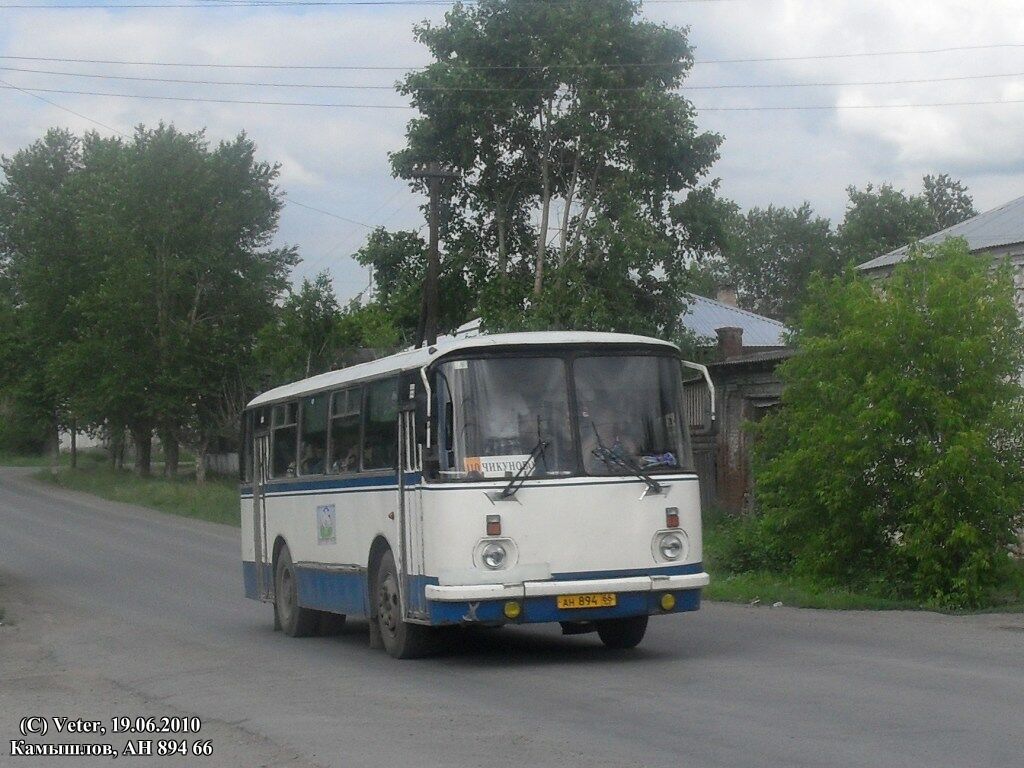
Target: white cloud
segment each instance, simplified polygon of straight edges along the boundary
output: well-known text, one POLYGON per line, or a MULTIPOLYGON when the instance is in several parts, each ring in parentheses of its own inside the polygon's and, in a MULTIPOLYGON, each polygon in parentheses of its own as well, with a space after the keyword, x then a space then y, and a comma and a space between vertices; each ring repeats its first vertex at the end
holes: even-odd
MULTIPOLYGON (((721 160, 711 172, 742 205, 797 204, 808 199, 818 211, 837 220, 843 214, 846 185, 885 181, 916 189, 923 173, 948 171, 965 179, 983 209, 1024 193, 1024 144, 1018 139, 1024 104, 991 106, 698 113, 699 126, 725 135, 721 160)), ((304 10, 242 9, 99 11, 8 11, 0 36, 0 55, 187 62, 418 65, 428 60, 425 50, 413 40, 411 25, 425 15, 439 20, 445 8, 348 8, 304 10)), ((227 138, 244 129, 256 141, 262 158, 282 163, 281 184, 292 198, 370 224, 421 227, 420 201, 390 176, 387 153, 401 147, 410 112, 378 109, 307 108, 177 102, 61 94, 39 95, 125 132, 136 124, 170 120, 186 131, 206 126, 211 141, 227 138)), ((1016 0, 902 2, 883 0, 737 0, 730 2, 649 5, 645 12, 652 19, 690 27, 698 59, 771 57, 1009 43, 1024 39, 1024 17, 1016 0)), ((697 66, 688 82, 693 85, 846 82, 945 77, 1024 71, 1020 48, 934 54, 697 66)), ((689 91, 698 106, 822 106, 1024 99, 1024 77, 911 85, 870 85, 689 91)), ((395 104, 402 100, 389 90, 254 88, 107 81, 3 71, 0 77, 18 85, 94 91, 290 101, 395 104)), ((366 229, 290 205, 283 213, 280 242, 299 244, 306 261, 296 276, 329 267, 343 296, 353 295, 365 286, 366 273, 348 257, 364 239, 366 229)), ((391 86, 400 72, 145 68, 7 61, 1 66, 183 78, 391 86)), ((1 90, 0 152, 10 154, 58 123, 80 132, 97 126, 18 92, 1 90)))

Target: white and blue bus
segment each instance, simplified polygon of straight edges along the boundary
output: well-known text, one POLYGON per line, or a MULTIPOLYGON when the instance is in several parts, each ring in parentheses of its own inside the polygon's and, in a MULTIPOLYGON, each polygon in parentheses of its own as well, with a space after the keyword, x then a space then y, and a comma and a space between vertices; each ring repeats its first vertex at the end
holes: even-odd
POLYGON ((350 616, 369 618, 371 642, 399 658, 421 655, 430 648, 434 629, 446 625, 496 625, 559 622, 567 634, 595 631, 607 646, 627 649, 641 642, 650 616, 697 610, 708 577, 702 566, 701 511, 681 393, 681 366, 702 367, 682 361, 675 345, 653 338, 607 333, 549 332, 457 338, 313 377, 266 392, 248 403, 243 426, 242 542, 245 595, 274 604, 275 624, 293 637, 331 630, 350 616))

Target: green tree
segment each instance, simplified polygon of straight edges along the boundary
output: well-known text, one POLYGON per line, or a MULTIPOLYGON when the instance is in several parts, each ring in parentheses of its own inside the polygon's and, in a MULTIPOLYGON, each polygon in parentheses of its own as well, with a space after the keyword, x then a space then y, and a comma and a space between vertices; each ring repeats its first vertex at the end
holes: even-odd
POLYGON ((25 149, 0 160, 0 269, 4 285, 0 334, 4 335, 3 366, 0 382, 14 416, 8 426, 17 426, 19 448, 36 447, 44 441, 52 454, 57 455, 57 427, 74 422, 69 396, 77 382, 67 382, 66 388, 54 381, 53 363, 61 348, 77 335, 76 297, 81 293, 87 274, 79 255, 80 239, 73 201, 72 181, 82 163, 80 142, 69 132, 54 129, 25 149))
POLYGON ((80 333, 75 343, 65 346, 60 365, 63 383, 78 382, 77 406, 113 431, 129 428, 138 449, 137 471, 148 474, 150 436, 157 429, 172 462, 179 439, 195 445, 201 462, 207 446, 222 428, 225 397, 254 375, 251 361, 257 331, 269 321, 295 258, 294 249, 270 247, 282 202, 275 186, 278 167, 255 160, 255 146, 244 134, 211 150, 202 132, 187 134, 162 124, 154 129, 139 128, 130 140, 104 139, 89 133, 84 141, 82 169, 75 179, 75 202, 88 280, 78 303, 80 333))
POLYGON ((828 219, 814 215, 808 202, 797 208, 769 207, 751 209, 736 220, 736 231, 726 255, 728 270, 738 290, 741 305, 746 309, 781 320, 791 319, 803 304, 811 278, 815 273, 834 277, 842 268, 828 219))
POLYGON ((312 281, 304 279, 299 289, 291 291, 272 321, 260 331, 257 353, 262 368, 272 376, 269 383, 273 385, 311 376, 332 369, 337 364, 340 344, 339 327, 341 312, 330 277, 326 271, 322 271, 312 281))
POLYGON ((595 327, 608 319, 607 305, 630 300, 613 327, 626 330, 635 318, 652 327, 644 314, 649 286, 676 282, 684 269, 678 229, 683 223, 671 215, 679 195, 694 189, 716 158, 720 137, 696 130, 693 105, 678 92, 693 62, 685 32, 642 20, 635 0, 572 0, 540 4, 531 0, 483 0, 451 9, 440 27, 425 23, 416 28, 416 37, 430 49, 435 63, 406 77, 399 87, 423 113, 407 129, 408 146, 392 157, 395 173, 409 178, 415 167, 436 160, 462 172, 442 221, 449 259, 457 259, 490 327, 595 327), (589 289, 599 272, 602 290, 589 289), (619 252, 601 252, 601 247, 621 248, 619 252), (614 297, 604 291, 614 285, 614 297))
POLYGON ((1003 573, 1014 528, 1024 523, 1024 391, 1019 380, 1024 362, 1024 341, 1008 272, 970 255, 960 240, 917 252, 882 285, 852 275, 816 283, 798 323, 797 354, 779 369, 786 384, 781 410, 764 421, 757 451, 756 487, 766 537, 801 570, 862 586, 866 584, 943 606, 978 606, 1003 573))
POLYGON ((937 229, 941 230, 959 223, 978 214, 967 188, 961 181, 952 179, 947 173, 936 175, 926 175, 923 179, 923 194, 935 218, 937 229))
MULTIPOLYGON (((374 289, 374 301, 391 319, 391 323, 407 343, 414 342, 421 308, 422 288, 426 271, 427 244, 418 233, 411 231, 388 232, 381 227, 372 232, 364 245, 354 256, 359 263, 372 269, 374 289)), ((457 248, 442 265, 439 283, 439 329, 449 332, 466 320, 473 308, 474 298, 467 280, 467 266, 461 257, 465 253, 457 248)))
POLYGON ((966 187, 946 174, 936 176, 930 175, 924 177, 922 194, 909 194, 886 183, 875 189, 870 183, 863 191, 852 186, 848 187, 849 201, 844 220, 838 231, 839 248, 846 260, 861 262, 906 245, 976 215, 971 198, 966 187))

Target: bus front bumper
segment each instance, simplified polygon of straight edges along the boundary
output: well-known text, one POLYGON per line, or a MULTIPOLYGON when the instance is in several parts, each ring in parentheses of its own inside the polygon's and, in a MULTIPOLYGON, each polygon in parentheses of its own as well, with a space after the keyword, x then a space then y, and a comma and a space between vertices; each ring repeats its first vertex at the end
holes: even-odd
POLYGON ((546 581, 528 581, 518 584, 452 585, 426 585, 425 596, 430 603, 430 623, 435 624, 474 623, 505 623, 578 622, 643 615, 663 614, 697 610, 700 604, 700 590, 709 584, 709 574, 702 572, 688 574, 637 576, 578 580, 546 581), (559 607, 559 598, 573 595, 614 595, 614 605, 607 607, 568 608, 559 607), (508 612, 509 603, 518 603, 518 615, 511 617, 508 612), (673 598, 671 607, 667 608, 664 596, 670 594, 673 598))

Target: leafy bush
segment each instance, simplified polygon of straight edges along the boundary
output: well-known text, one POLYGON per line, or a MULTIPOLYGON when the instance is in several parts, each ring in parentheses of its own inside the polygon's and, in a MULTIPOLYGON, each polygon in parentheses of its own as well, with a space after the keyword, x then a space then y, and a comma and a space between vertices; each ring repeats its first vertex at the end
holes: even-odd
POLYGON ((940 607, 972 607, 982 604, 1007 573, 1013 529, 1024 522, 1024 416, 1020 378, 1024 363, 1024 337, 1014 305, 1013 286, 1007 269, 992 270, 989 260, 970 256, 963 241, 949 241, 941 246, 916 252, 884 282, 873 283, 854 275, 815 284, 796 333, 798 353, 779 368, 786 385, 782 409, 763 423, 755 460, 757 496, 763 515, 763 533, 775 551, 790 553, 795 570, 850 584, 886 584, 894 597, 907 595, 940 607))

